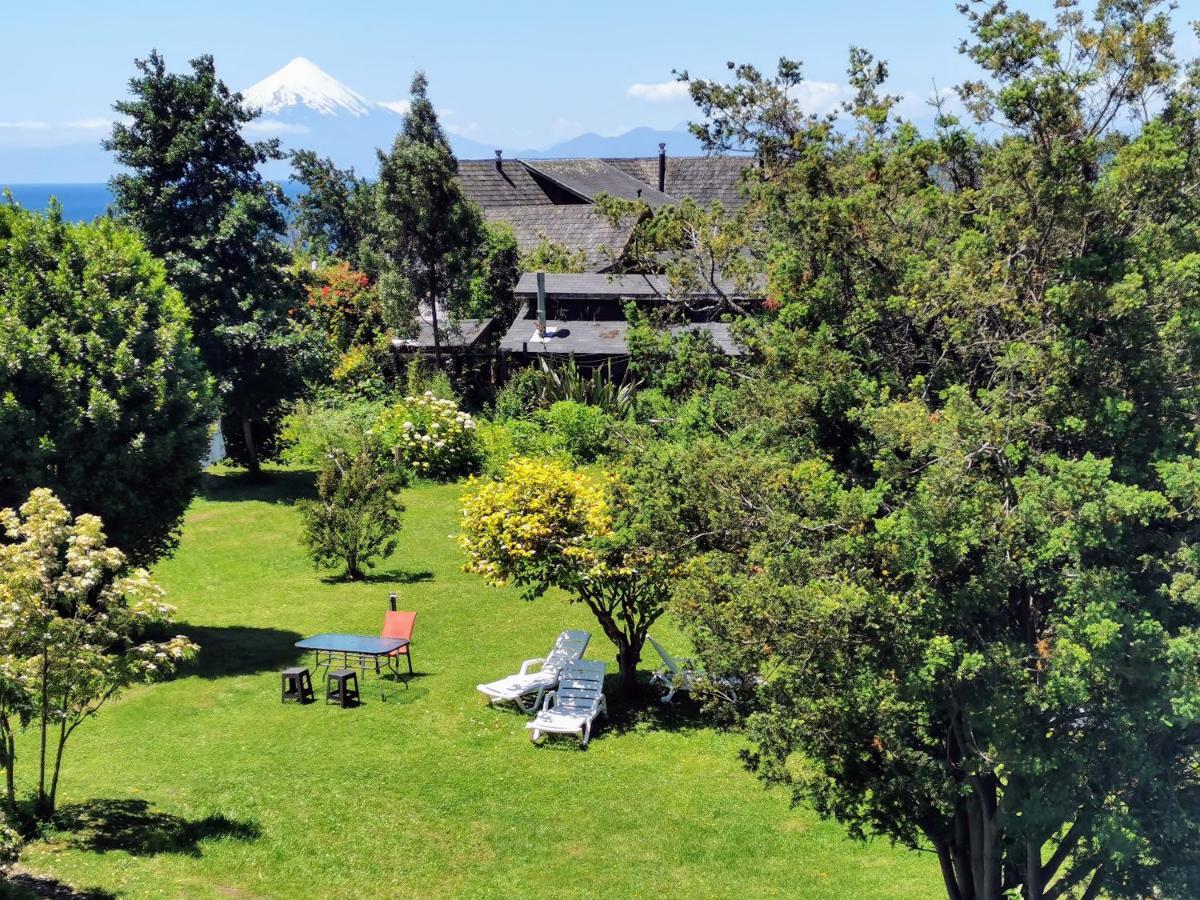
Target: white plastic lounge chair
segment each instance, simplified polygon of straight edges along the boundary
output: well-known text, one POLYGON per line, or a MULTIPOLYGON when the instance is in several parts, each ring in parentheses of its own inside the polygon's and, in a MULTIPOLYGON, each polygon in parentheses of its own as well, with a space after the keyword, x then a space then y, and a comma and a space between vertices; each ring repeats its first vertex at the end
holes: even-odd
POLYGON ((607 712, 606 701, 603 691, 605 666, 601 661, 581 660, 563 667, 558 687, 545 695, 541 709, 533 720, 525 725, 531 732, 531 739, 535 744, 547 733, 576 734, 584 747, 588 743, 593 722, 598 715, 607 712))
MULTIPOLYGON (((648 635, 648 639, 663 661, 664 667, 659 669, 652 674, 651 683, 660 683, 667 691, 659 702, 665 703, 670 702, 677 691, 692 692, 706 677, 705 672, 690 659, 678 659, 672 656, 652 637, 648 635)), ((748 687, 761 683, 761 678, 755 677, 746 680, 736 677, 709 679, 705 687, 728 700, 736 702, 739 695, 748 687)))
POLYGON ((704 674, 690 659, 678 660, 670 655, 654 638, 648 635, 647 638, 662 659, 664 667, 657 670, 651 675, 651 683, 660 683, 667 691, 660 702, 669 703, 677 691, 681 690, 689 692, 693 690, 696 683, 704 674))
POLYGON ((518 673, 487 684, 477 685, 477 690, 487 696, 492 704, 504 702, 514 702, 523 712, 530 713, 535 711, 541 702, 545 691, 552 689, 558 684, 560 672, 563 666, 580 659, 590 640, 590 632, 566 630, 560 634, 551 652, 544 658, 527 659, 523 662, 518 673), (531 703, 525 702, 533 694, 531 703))

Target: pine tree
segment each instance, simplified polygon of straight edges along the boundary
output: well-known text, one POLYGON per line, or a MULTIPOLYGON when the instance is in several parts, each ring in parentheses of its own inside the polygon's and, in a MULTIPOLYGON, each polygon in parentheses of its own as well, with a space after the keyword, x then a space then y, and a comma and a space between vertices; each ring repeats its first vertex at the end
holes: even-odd
POLYGON ((470 282, 474 259, 485 238, 480 211, 464 197, 456 178, 458 165, 427 94, 427 78, 418 70, 412 81, 410 110, 389 154, 379 153, 380 171, 377 195, 378 221, 378 246, 383 258, 384 273, 381 282, 386 308, 394 328, 411 327, 422 301, 430 310, 436 361, 441 362, 438 303, 453 314, 463 309, 470 299, 470 282))

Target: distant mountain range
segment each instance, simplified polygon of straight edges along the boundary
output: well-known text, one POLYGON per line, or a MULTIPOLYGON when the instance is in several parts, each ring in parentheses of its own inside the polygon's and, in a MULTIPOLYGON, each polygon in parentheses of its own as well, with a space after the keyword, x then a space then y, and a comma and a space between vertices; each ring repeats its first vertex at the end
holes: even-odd
MULTIPOLYGON (((403 104, 374 102, 328 74, 309 60, 299 57, 242 92, 247 101, 262 110, 262 115, 247 128, 249 138, 278 137, 285 149, 307 148, 370 177, 377 169, 375 149, 389 147, 402 123, 403 104)), ((666 142, 669 154, 680 157, 703 154, 697 140, 682 126, 671 131, 640 127, 612 137, 589 132, 542 149, 519 148, 486 143, 447 131, 453 150, 460 159, 491 158, 498 148, 508 157, 542 158, 651 156, 657 153, 659 142, 666 142)), ((111 156, 91 142, 44 148, 0 147, 0 183, 33 182, 94 182, 106 180, 115 169, 111 156)), ((291 168, 282 163, 270 166, 265 172, 271 178, 286 178, 291 168)))

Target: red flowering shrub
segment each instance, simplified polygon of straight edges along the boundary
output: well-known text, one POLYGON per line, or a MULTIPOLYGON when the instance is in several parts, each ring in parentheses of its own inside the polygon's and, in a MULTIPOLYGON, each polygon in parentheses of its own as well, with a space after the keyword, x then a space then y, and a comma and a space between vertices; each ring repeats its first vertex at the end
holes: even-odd
POLYGON ((327 334, 332 345, 343 353, 353 346, 373 343, 383 329, 382 311, 375 288, 365 274, 355 271, 346 262, 338 262, 317 270, 309 288, 307 305, 316 324, 327 334))

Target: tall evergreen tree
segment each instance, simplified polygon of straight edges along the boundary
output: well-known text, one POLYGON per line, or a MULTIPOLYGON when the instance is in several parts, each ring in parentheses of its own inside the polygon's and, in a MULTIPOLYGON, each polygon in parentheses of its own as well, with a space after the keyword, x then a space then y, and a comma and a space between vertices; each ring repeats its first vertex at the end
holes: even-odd
POLYGON ((384 270, 381 285, 389 317, 395 327, 411 327, 422 303, 430 310, 436 360, 441 361, 441 343, 438 318, 438 305, 455 315, 470 301, 470 283, 474 259, 485 239, 481 213, 464 195, 456 179, 458 165, 427 94, 427 78, 418 70, 411 84, 411 107, 389 154, 379 152, 380 174, 377 191, 378 239, 384 270))
POLYGON ((299 295, 299 288, 286 269, 287 255, 277 238, 285 229, 281 188, 263 179, 258 166, 282 158, 277 141, 249 142, 241 129, 258 115, 217 77, 211 55, 191 60, 191 74, 168 74, 163 57, 156 51, 135 63, 139 74, 130 80, 131 99, 116 102, 115 110, 132 121, 116 123, 105 146, 128 171, 110 180, 118 209, 141 231, 149 249, 166 262, 171 282, 181 291, 192 313, 197 342, 206 365, 215 377, 225 413, 241 419, 250 470, 259 469, 252 424, 299 390, 307 363, 314 358, 302 333, 291 324, 286 312, 299 295))

